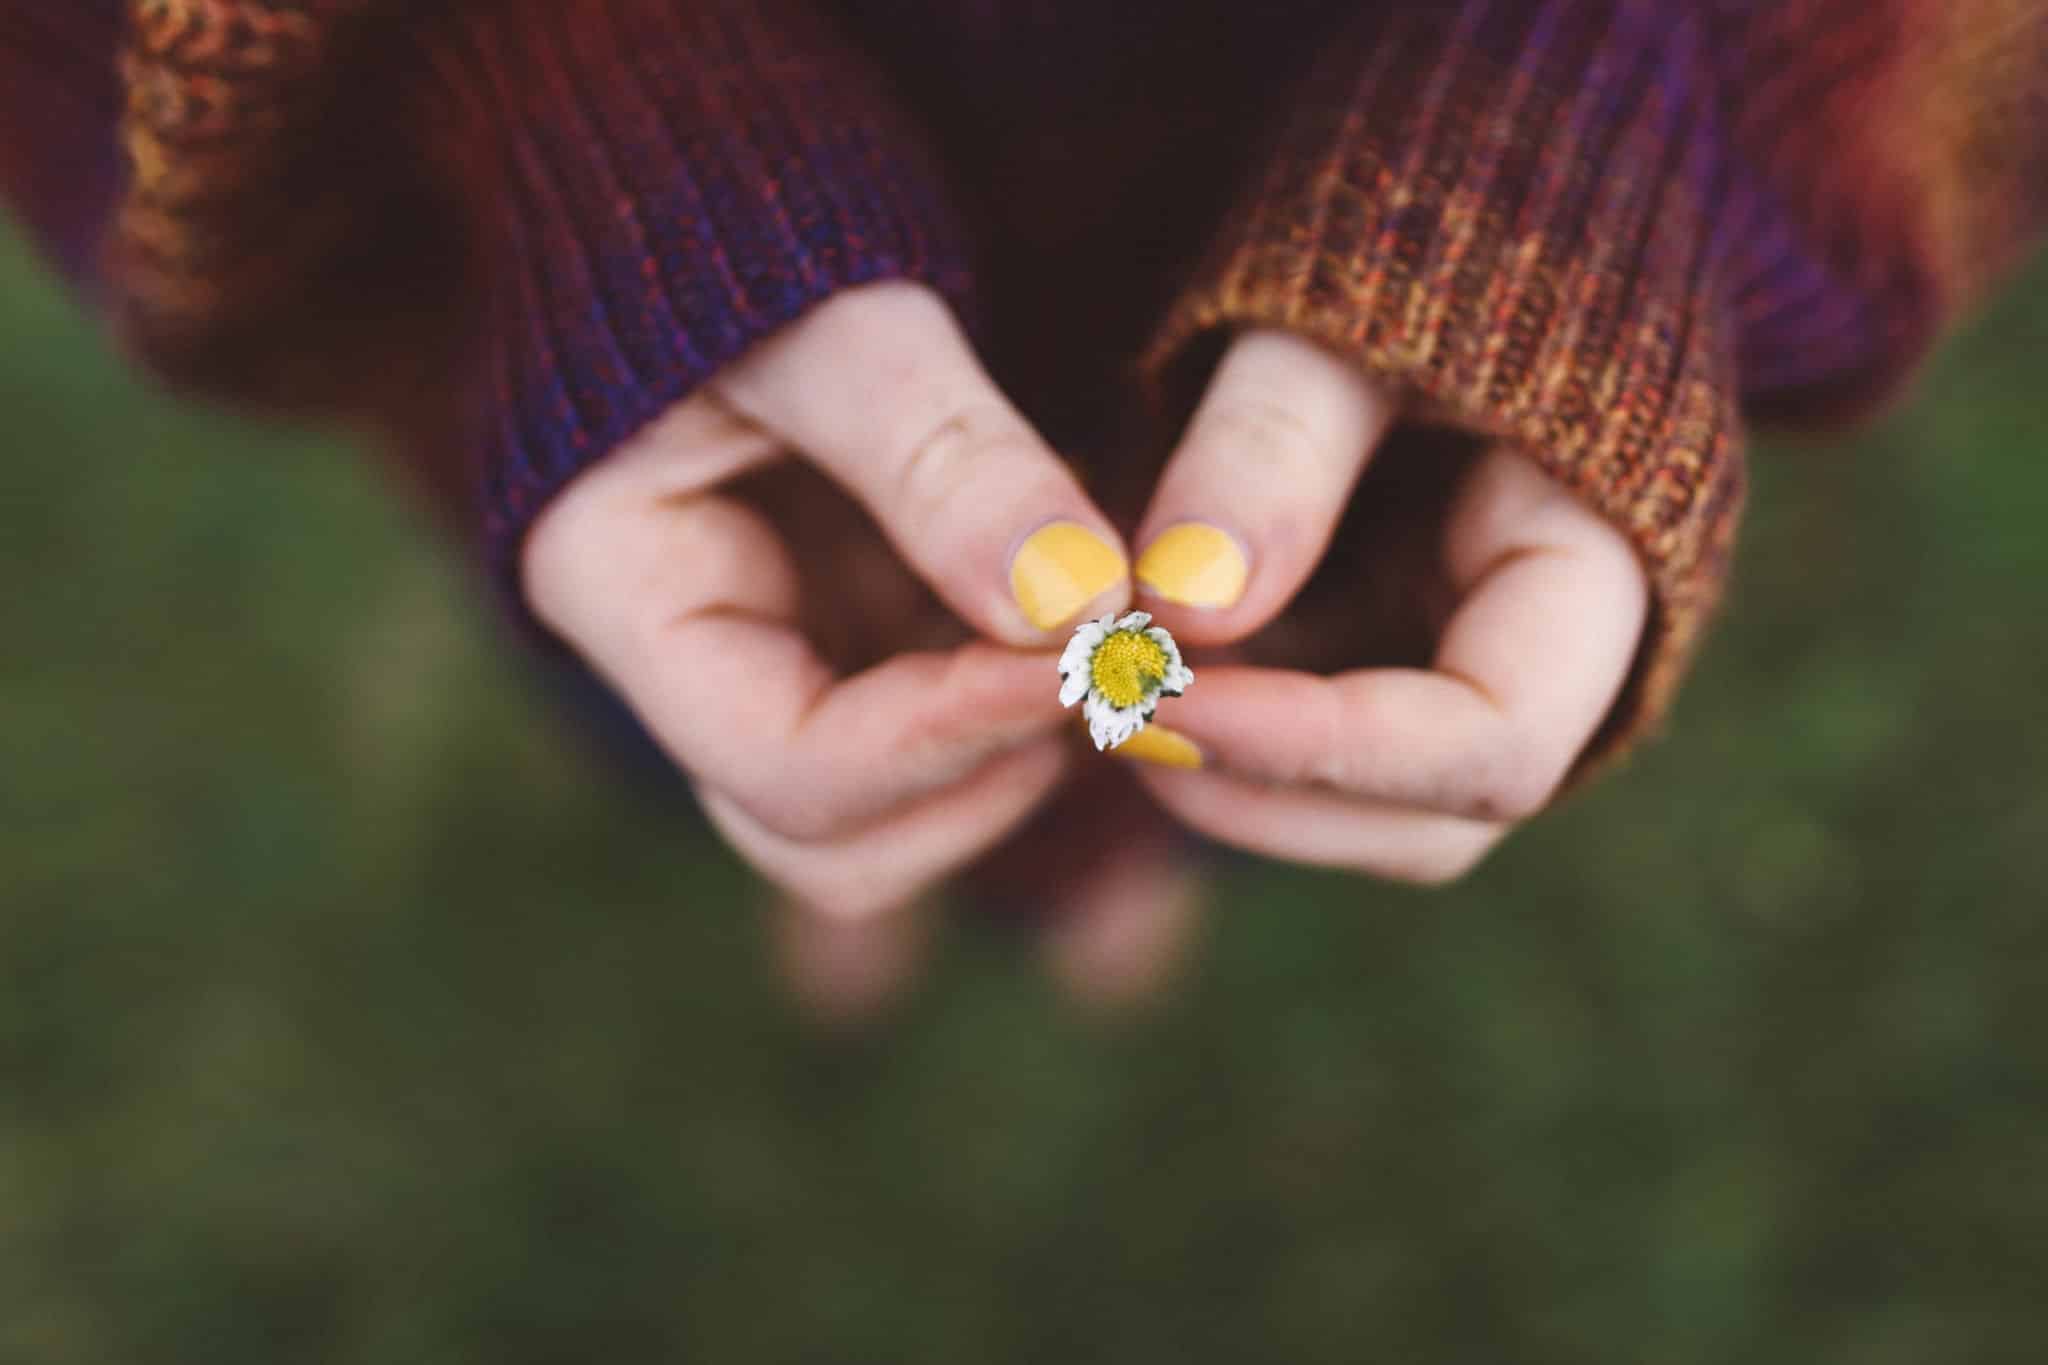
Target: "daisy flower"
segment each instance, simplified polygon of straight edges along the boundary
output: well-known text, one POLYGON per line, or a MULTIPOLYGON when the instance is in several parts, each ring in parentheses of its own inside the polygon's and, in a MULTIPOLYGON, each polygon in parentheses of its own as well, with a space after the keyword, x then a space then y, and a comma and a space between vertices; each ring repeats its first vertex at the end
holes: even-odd
POLYGON ((1184 665, 1178 646, 1166 629, 1148 626, 1152 616, 1139 610, 1118 619, 1109 615, 1080 625, 1057 663, 1061 679, 1060 701, 1066 708, 1082 701, 1091 736, 1098 750, 1114 749, 1144 729, 1153 716, 1159 697, 1178 697, 1193 681, 1193 672, 1184 665))

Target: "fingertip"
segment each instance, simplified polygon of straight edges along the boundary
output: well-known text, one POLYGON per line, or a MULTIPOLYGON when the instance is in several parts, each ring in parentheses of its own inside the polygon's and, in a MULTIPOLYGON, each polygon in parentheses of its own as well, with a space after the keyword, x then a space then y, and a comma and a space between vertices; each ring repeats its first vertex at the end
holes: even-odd
POLYGON ((1011 555, 1008 574, 1011 599, 1033 636, 1043 636, 1104 612, 1121 610, 1130 601, 1131 589, 1128 561, 1120 545, 1110 536, 1073 520, 1055 520, 1039 527, 1023 538, 1011 555))
MULTIPOLYGON (((1235 644, 1262 628, 1281 608, 1294 573, 1284 562, 1276 571, 1274 555, 1251 550, 1251 538, 1212 522, 1182 522, 1146 542, 1133 577, 1138 603, 1186 645, 1213 647, 1235 644)), ((1291 562, 1292 552, 1278 557, 1291 562)))
POLYGON ((1138 559, 1135 574, 1140 589, 1170 604, 1216 610, 1232 608, 1243 598, 1250 571, 1250 557, 1239 537, 1220 526, 1201 521, 1184 521, 1169 527, 1150 541, 1138 559))
POLYGON ((1206 765, 1202 750, 1188 737, 1176 730, 1155 723, 1148 726, 1110 752, 1116 757, 1152 766, 1182 770, 1200 770, 1206 765))
POLYGON ((1392 399, 1353 364, 1298 336, 1255 331, 1237 339, 1225 355, 1167 466, 1146 516, 1136 577, 1141 591, 1171 627, 1199 644, 1231 643, 1264 625, 1291 599, 1311 574, 1394 414, 1392 399))

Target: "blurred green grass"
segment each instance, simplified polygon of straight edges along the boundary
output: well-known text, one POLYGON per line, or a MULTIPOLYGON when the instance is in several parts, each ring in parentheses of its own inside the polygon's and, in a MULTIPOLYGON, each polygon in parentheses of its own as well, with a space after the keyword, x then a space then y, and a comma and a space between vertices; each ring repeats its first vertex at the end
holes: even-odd
POLYGON ((896 1026, 864 1042, 820 1040, 789 1017, 767 975, 746 877, 717 846, 605 779, 515 680, 454 564, 347 450, 180 407, 138 384, 11 238, 0 246, 0 622, 0 1361, 51 1362, 675 1359, 1964 1362, 2037 1360, 2048 1337, 2048 703, 2047 270, 2036 270, 1941 358, 1913 402, 1848 446, 1763 450, 1736 599, 1663 744, 1515 842, 1466 887, 1426 897, 1305 871, 1237 870, 1197 975, 1160 1011, 1115 1025, 1066 1013, 1008 935, 956 925, 931 985, 896 1026))

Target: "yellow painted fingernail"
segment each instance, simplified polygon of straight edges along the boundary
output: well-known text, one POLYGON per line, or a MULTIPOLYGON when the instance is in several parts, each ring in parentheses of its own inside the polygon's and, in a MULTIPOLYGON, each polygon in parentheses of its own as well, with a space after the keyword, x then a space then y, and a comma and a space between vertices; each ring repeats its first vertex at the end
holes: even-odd
POLYGON ((1198 521, 1176 524, 1154 540, 1141 556, 1137 568, 1137 578, 1159 596, 1176 603, 1213 608, 1233 606, 1242 596, 1248 576, 1247 559, 1234 538, 1219 528, 1198 521))
POLYGON ((1110 752, 1119 756, 1146 763, 1171 768, 1194 770, 1203 767, 1203 758, 1199 748, 1182 734, 1153 723, 1110 752))
POLYGON ((1050 630, 1065 623, 1126 575, 1126 560, 1116 548, 1086 528, 1070 522, 1054 522, 1036 531, 1019 547, 1011 563, 1010 578, 1014 598, 1029 621, 1040 630, 1050 630))

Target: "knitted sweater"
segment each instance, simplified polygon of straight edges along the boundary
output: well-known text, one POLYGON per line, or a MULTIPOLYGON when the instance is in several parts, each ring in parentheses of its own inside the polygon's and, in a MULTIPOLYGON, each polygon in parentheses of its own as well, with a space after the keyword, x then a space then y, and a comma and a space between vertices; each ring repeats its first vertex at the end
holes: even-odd
POLYGON ((219 397, 372 422, 441 503, 480 526, 490 564, 511 584, 522 534, 565 483, 747 348, 841 287, 896 276, 937 286, 966 314, 997 377, 1063 450, 1108 459, 1134 368, 1156 381, 1198 372, 1230 329, 1280 325, 1315 337, 1401 389, 1421 417, 1516 444, 1630 537, 1654 583, 1653 617, 1636 670, 1601 743, 1614 748, 1656 722, 1720 597, 1743 495, 1744 420, 1853 418, 1895 391, 1941 330, 2011 263, 2048 213, 2048 0, 1184 0, 1171 4, 1090 0, 448 0, 0 0, 0 190, 62 268, 95 293, 133 353, 176 382, 219 397))

